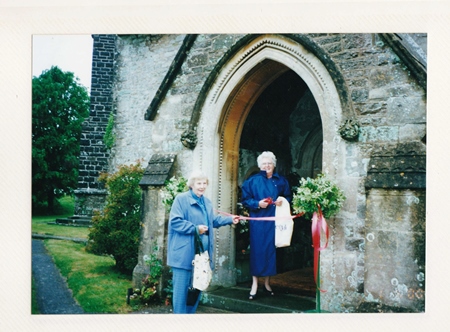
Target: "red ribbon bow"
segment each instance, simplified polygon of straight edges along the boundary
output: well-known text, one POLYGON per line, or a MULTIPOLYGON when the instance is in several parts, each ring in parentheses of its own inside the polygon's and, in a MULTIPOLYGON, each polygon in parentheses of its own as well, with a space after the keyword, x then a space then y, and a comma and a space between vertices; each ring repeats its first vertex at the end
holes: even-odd
POLYGON ((327 248, 329 236, 329 229, 326 221, 321 210, 320 206, 318 206, 318 212, 313 213, 311 230, 312 232, 312 237, 314 252, 314 279, 318 288, 322 292, 326 292, 320 289, 320 285, 317 285, 317 275, 318 271, 319 255, 320 251, 327 248), (323 230, 326 236, 326 241, 324 245, 325 246, 321 246, 321 230, 323 230))
POLYGON ((270 197, 266 198, 263 200, 268 203, 270 205, 274 203, 273 199, 270 197))

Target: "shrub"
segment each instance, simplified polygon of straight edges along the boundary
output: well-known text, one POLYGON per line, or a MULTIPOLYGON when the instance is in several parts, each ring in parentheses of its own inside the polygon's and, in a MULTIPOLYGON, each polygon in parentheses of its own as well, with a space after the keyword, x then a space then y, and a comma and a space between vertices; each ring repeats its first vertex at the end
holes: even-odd
POLYGON ((187 184, 187 179, 181 176, 178 178, 174 176, 173 177, 166 181, 165 180, 165 185, 163 188, 163 200, 162 198, 163 203, 166 207, 167 211, 170 211, 172 205, 174 201, 176 196, 180 193, 187 191, 189 188, 187 184))
POLYGON ((89 233, 89 242, 87 250, 93 253, 110 255, 114 258, 116 268, 120 271, 126 273, 131 273, 137 264, 139 244, 141 217, 140 213, 141 197, 141 191, 139 185, 141 179, 144 171, 139 161, 136 165, 121 165, 115 174, 103 173, 99 176, 99 181, 103 183, 108 191, 105 208, 101 211, 95 211, 92 220, 93 224, 89 233))

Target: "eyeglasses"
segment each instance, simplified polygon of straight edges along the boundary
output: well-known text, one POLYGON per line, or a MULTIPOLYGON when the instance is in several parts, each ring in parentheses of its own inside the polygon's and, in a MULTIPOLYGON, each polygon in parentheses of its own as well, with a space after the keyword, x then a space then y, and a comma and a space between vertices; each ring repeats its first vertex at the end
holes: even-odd
POLYGON ((267 163, 263 163, 260 165, 265 166, 272 165, 275 163, 271 162, 265 162, 267 163))

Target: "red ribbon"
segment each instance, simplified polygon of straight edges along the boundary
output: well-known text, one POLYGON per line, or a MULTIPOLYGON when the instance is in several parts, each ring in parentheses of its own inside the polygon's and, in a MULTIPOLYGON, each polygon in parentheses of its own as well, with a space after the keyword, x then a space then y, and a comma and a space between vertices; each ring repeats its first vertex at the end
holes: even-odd
POLYGON ((327 292, 320 289, 320 285, 317 285, 317 278, 319 258, 320 251, 327 248, 328 244, 329 234, 329 229, 326 221, 321 210, 320 206, 318 206, 318 212, 313 213, 311 230, 312 232, 312 237, 314 252, 314 279, 316 284, 318 288, 321 292, 327 292), (326 241, 324 245, 325 246, 321 246, 321 230, 323 230, 326 236, 326 241))
POLYGON ((239 219, 245 220, 249 220, 268 221, 272 221, 282 219, 291 219, 299 217, 303 215, 305 213, 301 213, 296 215, 291 216, 267 217, 248 217, 237 215, 232 214, 217 210, 217 212, 227 216, 233 216, 231 217, 239 216, 239 219))
MULTIPOLYGON (((313 213, 311 229, 314 252, 314 280, 318 289, 322 292, 327 292, 324 290, 320 289, 319 285, 317 285, 317 280, 319 257, 320 251, 327 248, 328 244, 329 234, 329 229, 321 209, 318 205, 318 211, 313 213), (324 246, 321 246, 321 230, 325 233, 326 239, 324 246)), ((269 217, 249 217, 239 216, 239 219, 246 220, 273 221, 279 219, 291 219, 299 217, 305 213, 300 213, 293 216, 269 217)), ((217 212, 225 215, 234 217, 237 216, 232 214, 221 211, 217 211, 217 212)))

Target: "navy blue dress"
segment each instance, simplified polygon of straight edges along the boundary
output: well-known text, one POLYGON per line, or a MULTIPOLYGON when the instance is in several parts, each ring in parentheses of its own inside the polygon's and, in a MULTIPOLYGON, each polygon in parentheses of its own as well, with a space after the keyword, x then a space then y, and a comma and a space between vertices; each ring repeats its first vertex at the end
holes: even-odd
MULTIPOLYGON (((266 175, 266 171, 260 171, 259 173, 252 176, 243 183, 242 190, 242 204, 249 209, 250 217, 273 217, 275 214, 275 205, 273 204, 264 209, 259 208, 259 200, 270 197, 275 201, 278 196, 283 196, 291 203, 292 196, 288 180, 274 172, 272 176, 269 180, 266 175)), ((275 235, 275 222, 271 221, 249 220, 250 232, 250 269, 251 275, 260 277, 276 275, 276 258, 275 235)))

